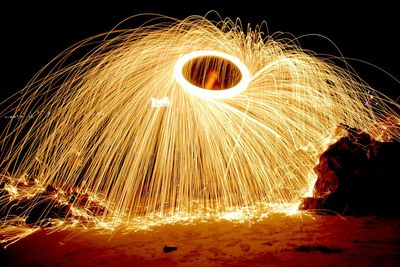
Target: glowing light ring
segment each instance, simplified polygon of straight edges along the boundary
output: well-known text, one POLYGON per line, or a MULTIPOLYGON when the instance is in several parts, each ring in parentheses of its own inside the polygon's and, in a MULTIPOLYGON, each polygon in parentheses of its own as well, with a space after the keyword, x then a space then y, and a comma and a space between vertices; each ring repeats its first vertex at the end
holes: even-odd
POLYGON ((243 63, 237 58, 225 53, 217 51, 207 50, 205 51, 198 51, 192 52, 183 56, 175 63, 174 72, 175 77, 178 83, 187 91, 197 96, 207 98, 216 98, 214 99, 228 98, 237 95, 244 91, 247 87, 250 81, 250 74, 248 69, 244 63, 243 63), (212 56, 221 58, 225 60, 229 61, 237 67, 241 73, 241 80, 233 87, 221 90, 208 90, 197 86, 188 81, 184 76, 182 71, 185 64, 191 60, 197 58, 205 56, 212 56))

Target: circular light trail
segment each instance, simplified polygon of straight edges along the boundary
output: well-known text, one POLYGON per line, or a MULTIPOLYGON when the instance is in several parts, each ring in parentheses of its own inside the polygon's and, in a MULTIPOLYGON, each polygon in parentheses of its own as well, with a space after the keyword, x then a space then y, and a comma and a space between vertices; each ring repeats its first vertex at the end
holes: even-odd
POLYGON ((205 51, 196 51, 185 55, 178 59, 175 65, 174 70, 175 77, 178 83, 187 91, 199 97, 220 99, 227 98, 237 95, 244 91, 250 83, 250 74, 248 69, 245 64, 235 57, 222 52, 207 50, 205 51), (227 80, 229 82, 222 82, 218 89, 208 88, 207 83, 210 84, 210 80, 215 80, 217 79, 227 80), (197 82, 190 81, 191 76, 196 76, 197 82), (209 77, 214 75, 220 77, 209 77), (199 80, 203 79, 203 82, 199 82, 199 80), (217 70, 215 65, 219 66, 217 70))

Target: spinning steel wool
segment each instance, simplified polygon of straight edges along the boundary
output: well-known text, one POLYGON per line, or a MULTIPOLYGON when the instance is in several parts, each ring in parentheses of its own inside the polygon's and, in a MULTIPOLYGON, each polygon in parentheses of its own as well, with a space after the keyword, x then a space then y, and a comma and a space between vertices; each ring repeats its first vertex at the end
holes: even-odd
MULTIPOLYGON (((388 103, 396 104, 377 93, 346 70, 303 50, 294 44, 263 37, 260 31, 248 31, 246 35, 239 26, 229 20, 213 23, 202 17, 191 17, 182 21, 146 25, 132 30, 116 31, 117 37, 102 39, 96 48, 74 64, 61 66, 69 55, 80 47, 101 39, 97 37, 85 41, 65 52, 56 59, 55 67, 44 69, 46 74, 34 79, 26 88, 15 111, 27 119, 33 109, 40 111, 3 134, 3 145, 10 147, 3 155, 4 179, 9 181, 5 187, 9 193, 7 200, 24 196, 32 196, 49 186, 58 189, 57 193, 49 194, 58 204, 66 202, 77 220, 89 219, 105 227, 123 221, 137 221, 141 218, 151 217, 166 221, 189 216, 215 216, 228 219, 246 216, 260 216, 267 210, 278 210, 283 207, 294 207, 311 189, 315 181, 313 169, 326 146, 337 138, 337 125, 344 124, 364 130, 379 140, 385 127, 378 119, 383 114, 392 114, 398 122, 396 113, 388 107, 388 103), (90 207, 88 199, 102 203, 104 210, 96 213, 90 207), (372 94, 375 101, 373 105, 366 105, 372 94), (33 186, 18 187, 18 183, 33 186)), ((9 216, 2 220, 5 228, 18 220, 9 216)), ((19 218, 27 217, 36 203, 31 203, 19 218)))

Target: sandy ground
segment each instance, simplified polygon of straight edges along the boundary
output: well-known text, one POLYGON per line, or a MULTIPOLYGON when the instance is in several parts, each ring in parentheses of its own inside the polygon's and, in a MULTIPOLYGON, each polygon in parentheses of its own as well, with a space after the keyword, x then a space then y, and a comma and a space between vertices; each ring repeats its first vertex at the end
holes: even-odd
POLYGON ((292 217, 281 215, 273 215, 259 222, 234 223, 226 221, 188 225, 165 225, 149 231, 110 234, 66 230, 54 233, 48 233, 44 231, 37 232, 21 240, 2 251, 0 266, 178 266, 329 266, 400 266, 400 219, 392 219, 373 217, 356 218, 352 217, 305 215, 292 217), (177 250, 169 252, 163 251, 165 246, 176 246, 177 250))

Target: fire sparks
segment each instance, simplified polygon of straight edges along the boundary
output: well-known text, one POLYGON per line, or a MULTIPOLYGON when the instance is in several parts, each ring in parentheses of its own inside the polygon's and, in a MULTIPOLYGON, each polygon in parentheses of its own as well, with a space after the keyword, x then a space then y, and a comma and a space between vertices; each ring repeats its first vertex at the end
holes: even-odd
MULTIPOLYGON (((293 214, 293 209, 315 184, 313 169, 321 153, 334 138, 336 126, 344 124, 364 130, 375 136, 381 134, 375 126, 379 124, 378 113, 387 113, 397 116, 386 104, 391 100, 379 98, 373 89, 360 82, 348 72, 303 51, 297 46, 267 37, 263 39, 260 31, 244 32, 230 20, 215 24, 202 17, 191 17, 185 20, 162 25, 148 26, 122 32, 117 37, 103 40, 97 49, 73 65, 51 69, 42 79, 29 83, 16 110, 31 115, 30 108, 45 95, 51 95, 51 100, 40 105, 41 112, 29 122, 22 120, 19 126, 4 135, 2 143, 12 142, 11 148, 3 156, 2 168, 11 173, 19 160, 18 169, 30 176, 35 176, 41 189, 51 185, 62 193, 50 196, 60 202, 48 201, 49 205, 67 203, 70 207, 66 214, 74 213, 71 223, 90 221, 101 228, 112 228, 124 221, 134 225, 173 222, 213 217, 233 220, 260 216, 287 206, 287 214, 293 214), (372 99, 374 93, 375 106, 365 104, 372 99), (22 129, 30 129, 24 136, 22 129)), ((13 198, 18 194, 17 187, 6 187, 13 198)), ((34 187, 23 190, 23 195, 35 193, 34 187)), ((11 225, 9 218, 4 218, 3 229, 11 225)), ((68 52, 58 58, 59 62, 66 61, 68 52)), ((19 217, 28 216, 29 209, 19 217)))

